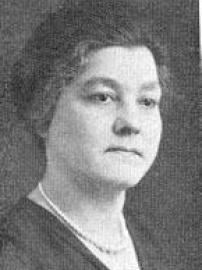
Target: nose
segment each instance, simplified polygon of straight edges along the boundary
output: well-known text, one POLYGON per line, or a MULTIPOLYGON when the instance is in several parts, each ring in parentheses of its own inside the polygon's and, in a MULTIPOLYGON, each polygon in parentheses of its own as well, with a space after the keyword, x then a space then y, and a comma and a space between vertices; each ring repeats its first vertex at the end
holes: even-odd
POLYGON ((118 117, 115 121, 113 127, 113 131, 116 135, 124 137, 125 136, 127 136, 136 135, 140 133, 140 128, 136 123, 136 125, 132 123, 121 117, 118 117))

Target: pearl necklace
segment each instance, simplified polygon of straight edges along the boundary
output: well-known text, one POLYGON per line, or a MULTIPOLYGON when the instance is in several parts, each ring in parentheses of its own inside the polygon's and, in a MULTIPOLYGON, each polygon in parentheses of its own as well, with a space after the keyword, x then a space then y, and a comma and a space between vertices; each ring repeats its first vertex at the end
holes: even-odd
POLYGON ((44 191, 41 183, 39 183, 38 186, 40 192, 42 196, 50 208, 55 214, 57 216, 59 216, 72 232, 80 238, 89 243, 99 250, 100 252, 105 253, 109 255, 114 255, 128 248, 130 242, 129 240, 128 233, 126 227, 125 221, 123 217, 121 217, 121 223, 122 239, 119 244, 116 244, 116 246, 110 246, 112 247, 106 246, 108 247, 104 246, 100 243, 95 242, 92 238, 85 233, 82 232, 82 229, 77 226, 57 207, 48 197, 45 193, 44 191))

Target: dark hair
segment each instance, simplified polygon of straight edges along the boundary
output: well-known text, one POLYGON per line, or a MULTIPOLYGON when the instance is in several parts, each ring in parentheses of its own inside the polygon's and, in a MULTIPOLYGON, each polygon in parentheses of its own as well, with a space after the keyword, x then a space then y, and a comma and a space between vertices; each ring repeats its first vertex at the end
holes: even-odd
POLYGON ((114 0, 86 0, 84 1, 69 1, 61 8, 57 12, 49 14, 44 22, 39 25, 21 53, 21 57, 17 63, 13 67, 11 79, 11 95, 17 108, 18 117, 27 123, 27 126, 38 134, 47 130, 52 119, 62 86, 71 82, 72 79, 81 72, 83 66, 85 66, 85 60, 89 53, 104 47, 113 46, 117 45, 126 47, 137 46, 145 46, 149 48, 153 54, 158 68, 160 81, 164 82, 163 76, 168 59, 166 55, 165 47, 160 44, 157 32, 154 28, 153 20, 145 11, 141 6, 140 1, 114 0))

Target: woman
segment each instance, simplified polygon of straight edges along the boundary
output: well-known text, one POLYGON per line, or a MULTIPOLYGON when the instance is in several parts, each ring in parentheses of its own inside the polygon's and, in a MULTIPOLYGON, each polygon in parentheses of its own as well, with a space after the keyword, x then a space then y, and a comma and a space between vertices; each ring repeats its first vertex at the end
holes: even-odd
POLYGON ((14 67, 10 90, 17 109, 18 118, 26 124, 28 130, 43 143, 46 154, 46 170, 37 187, 26 198, 22 198, 2 223, 1 269, 162 269, 172 269, 160 248, 148 235, 144 226, 140 227, 129 212, 123 213, 126 191, 137 184, 150 168, 157 154, 162 131, 162 123, 159 105, 162 95, 165 90, 165 76, 166 64, 165 49, 160 46, 151 21, 139 10, 138 5, 131 1, 105 1, 83 1, 67 5, 52 14, 38 27, 22 53, 22 57, 14 67))

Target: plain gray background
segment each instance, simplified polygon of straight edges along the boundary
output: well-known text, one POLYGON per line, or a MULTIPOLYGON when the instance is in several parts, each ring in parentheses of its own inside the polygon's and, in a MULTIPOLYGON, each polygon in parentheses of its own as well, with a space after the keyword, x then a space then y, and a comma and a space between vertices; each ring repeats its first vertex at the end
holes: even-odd
MULTIPOLYGON (((162 106, 164 125, 164 132, 158 158, 151 170, 136 188, 129 193, 127 205, 133 209, 140 218, 146 216, 147 221, 152 227, 159 240, 179 248, 179 256, 184 256, 186 253, 193 256, 193 264, 199 263, 194 260, 197 250, 197 243, 199 236, 199 217, 197 211, 200 201, 198 196, 199 184, 198 178, 199 168, 199 111, 198 107, 199 89, 198 79, 199 75, 199 33, 198 10, 198 1, 194 0, 139 0, 142 6, 156 18, 156 24, 163 24, 162 30, 165 34, 172 59, 172 70, 176 78, 177 84, 174 97, 169 97, 169 107, 163 102, 162 106)), ((0 17, 1 21, 0 30, 0 214, 2 215, 21 197, 34 188, 44 169, 44 158, 33 142, 32 136, 24 131, 16 119, 11 107, 6 103, 7 85, 9 78, 9 70, 13 62, 18 58, 19 52, 36 26, 44 17, 44 13, 56 9, 64 0, 0 0, 0 17)))

